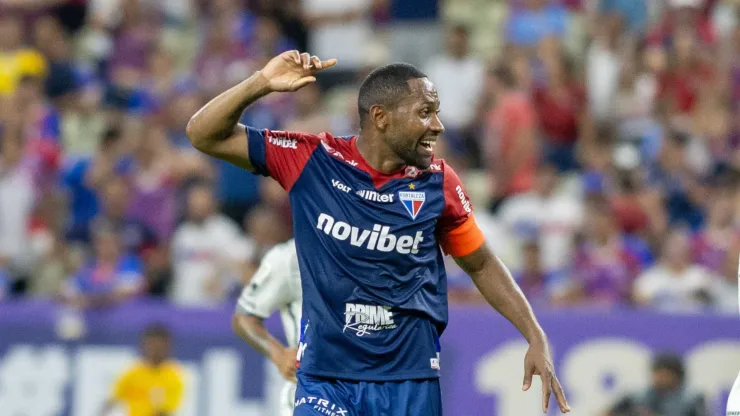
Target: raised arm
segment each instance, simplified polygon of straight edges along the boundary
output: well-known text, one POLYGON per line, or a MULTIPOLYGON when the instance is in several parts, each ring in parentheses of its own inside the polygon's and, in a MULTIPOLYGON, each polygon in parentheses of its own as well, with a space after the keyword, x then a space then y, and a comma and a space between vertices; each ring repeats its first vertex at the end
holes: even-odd
POLYGON ((314 73, 337 64, 336 59, 321 61, 318 57, 292 50, 285 52, 271 59, 262 70, 256 72, 252 76, 214 98, 191 117, 186 130, 187 135, 193 146, 204 153, 252 171, 254 168, 249 158, 246 129, 244 125, 239 124, 239 119, 246 108, 260 98, 272 92, 293 92, 316 80, 314 73))

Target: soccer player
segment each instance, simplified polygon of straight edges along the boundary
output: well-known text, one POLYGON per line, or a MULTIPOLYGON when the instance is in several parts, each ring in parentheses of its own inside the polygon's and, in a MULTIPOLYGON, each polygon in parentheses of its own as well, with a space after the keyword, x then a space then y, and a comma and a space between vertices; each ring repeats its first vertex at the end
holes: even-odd
POLYGON ((442 411, 439 381, 439 338, 447 325, 448 313, 443 253, 450 255, 467 272, 489 303, 514 324, 530 344, 524 359, 523 389, 528 390, 534 374, 542 378, 542 409, 546 412, 553 392, 562 413, 570 410, 554 370, 547 338, 508 270, 490 250, 473 217, 471 205, 461 183, 451 167, 433 157, 435 142, 444 130, 438 116, 440 102, 433 83, 411 64, 392 64, 376 69, 365 78, 357 95, 362 128, 356 137, 340 137, 258 129, 237 123, 246 107, 269 93, 295 91, 316 80, 313 74, 336 64, 336 59, 325 60, 292 50, 273 58, 260 70, 210 101, 192 117, 187 126, 188 137, 198 150, 276 180, 289 192, 293 213, 293 224, 303 292, 302 322, 299 345, 295 415, 440 415, 442 411))
POLYGON ((302 293, 298 262, 294 239, 274 247, 265 254, 258 269, 247 286, 243 290, 238 302, 232 321, 234 331, 256 350, 272 360, 287 381, 283 389, 280 402, 281 416, 291 416, 293 412, 296 384, 296 358, 300 327, 302 293), (264 326, 263 321, 279 308, 287 343, 287 347, 271 336, 264 326))

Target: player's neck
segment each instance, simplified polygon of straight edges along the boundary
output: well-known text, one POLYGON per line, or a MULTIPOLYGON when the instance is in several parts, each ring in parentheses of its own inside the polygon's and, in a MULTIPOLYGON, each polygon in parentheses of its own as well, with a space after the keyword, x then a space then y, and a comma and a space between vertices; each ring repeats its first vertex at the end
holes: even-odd
POLYGON ((166 360, 165 358, 161 359, 156 359, 144 358, 144 360, 150 367, 155 368, 159 368, 166 360))
POLYGON ((361 132, 358 136, 356 142, 356 146, 358 151, 367 164, 372 168, 377 171, 384 174, 392 174, 398 172, 407 166, 405 162, 401 159, 389 148, 385 144, 379 137, 373 137, 369 134, 361 132))

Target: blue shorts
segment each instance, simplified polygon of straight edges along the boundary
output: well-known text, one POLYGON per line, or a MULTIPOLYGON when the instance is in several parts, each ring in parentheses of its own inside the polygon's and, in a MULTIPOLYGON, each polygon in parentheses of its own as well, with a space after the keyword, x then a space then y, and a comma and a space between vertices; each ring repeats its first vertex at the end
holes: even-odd
POLYGON ((442 409, 439 379, 380 382, 368 382, 345 380, 334 380, 299 374, 296 392, 294 416, 442 416, 442 409))

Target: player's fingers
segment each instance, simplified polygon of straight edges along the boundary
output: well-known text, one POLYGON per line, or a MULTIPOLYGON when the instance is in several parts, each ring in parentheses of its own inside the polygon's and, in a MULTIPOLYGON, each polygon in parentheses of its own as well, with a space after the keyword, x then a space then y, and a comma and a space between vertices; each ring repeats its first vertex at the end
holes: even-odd
POLYGON ((541 375, 542 387, 542 407, 543 413, 547 413, 549 409, 549 403, 552 391, 551 388, 551 381, 549 376, 541 375))
POLYGON ((317 56, 313 55, 315 56, 311 56, 311 67, 317 69, 322 69, 322 63, 320 59, 317 56))
POLYGON ((304 77, 294 82, 291 86, 292 91, 295 91, 311 83, 316 81, 316 78, 312 76, 307 76, 309 77, 304 77))
POLYGON ((310 69, 311 62, 311 58, 309 54, 304 52, 300 56, 300 62, 304 69, 308 70, 309 69, 310 69))
POLYGON ((534 367, 530 365, 525 361, 525 371, 523 381, 522 390, 526 391, 530 388, 534 371, 534 367))
POLYGON ((321 62, 321 66, 323 70, 324 69, 335 66, 338 62, 338 60, 333 58, 332 59, 326 60, 321 62))
POLYGON ((301 56, 299 51, 295 50, 291 51, 291 56, 293 60, 295 63, 300 65, 301 63, 301 56))
POLYGON ((569 412, 571 410, 564 393, 562 387, 557 378, 553 376, 551 384, 552 384, 552 389, 556 397, 556 400, 559 406, 562 413, 569 412))

